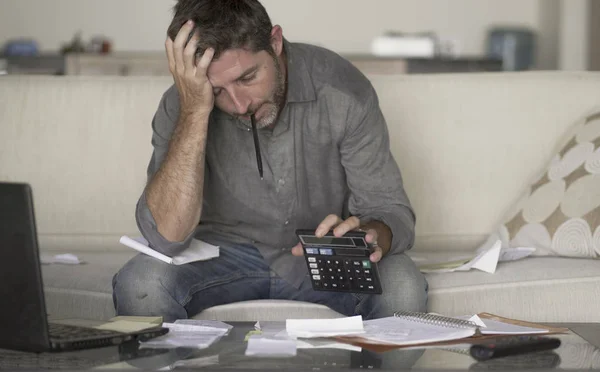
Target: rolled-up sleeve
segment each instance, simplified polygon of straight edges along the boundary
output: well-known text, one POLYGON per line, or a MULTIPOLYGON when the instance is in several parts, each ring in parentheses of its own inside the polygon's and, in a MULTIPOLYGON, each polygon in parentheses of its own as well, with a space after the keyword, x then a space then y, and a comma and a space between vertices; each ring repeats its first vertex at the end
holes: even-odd
POLYGON ((391 154, 387 124, 379 106, 378 99, 375 90, 371 89, 362 96, 362 102, 358 102, 351 107, 348 113, 347 128, 341 143, 340 149, 342 161, 345 170, 350 193, 348 201, 348 212, 357 217, 364 223, 375 220, 383 223, 389 227, 392 233, 391 254, 400 253, 413 247, 415 236, 415 224, 416 218, 408 197, 404 189, 400 170, 395 160, 391 154))
MULTIPOLYGON (((166 157, 170 140, 178 119, 179 105, 177 92, 175 87, 171 87, 163 96, 160 102, 152 121, 152 140, 153 152, 147 170, 147 182, 149 183, 160 167, 166 157)), ((150 247, 166 255, 170 256, 175 255, 187 248, 194 236, 195 231, 190 234, 181 242, 172 242, 168 240, 158 232, 157 225, 155 220, 148 206, 146 198, 146 191, 145 188, 136 205, 135 215, 138 228, 143 236, 149 243, 150 247)))

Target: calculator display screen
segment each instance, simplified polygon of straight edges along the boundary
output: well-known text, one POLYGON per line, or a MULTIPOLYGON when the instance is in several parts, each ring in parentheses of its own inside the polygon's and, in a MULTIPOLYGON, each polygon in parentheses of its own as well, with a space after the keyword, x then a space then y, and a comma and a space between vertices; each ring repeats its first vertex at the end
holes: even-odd
POLYGON ((302 239, 305 244, 315 244, 326 245, 349 246, 354 246, 354 242, 351 238, 337 237, 321 237, 321 238, 314 236, 302 236, 302 239))

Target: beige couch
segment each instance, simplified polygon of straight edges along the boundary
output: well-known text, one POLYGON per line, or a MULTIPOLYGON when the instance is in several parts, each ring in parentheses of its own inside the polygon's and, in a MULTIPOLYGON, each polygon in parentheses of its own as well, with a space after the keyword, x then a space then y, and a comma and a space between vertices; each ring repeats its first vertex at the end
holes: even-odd
MULTIPOLYGON (((51 265, 43 267, 48 309, 53 318, 78 317, 105 319, 113 315, 111 277, 134 252, 117 243, 122 234, 138 235, 133 213, 135 204, 145 183, 145 169, 151 153, 150 122, 162 93, 172 83, 169 78, 118 78, 0 76, 0 180, 29 182, 33 186, 40 242, 44 254, 73 253, 88 263, 80 266, 51 265)), ((370 76, 379 96, 392 138, 393 153, 403 172, 406 188, 418 215, 416 248, 411 253, 429 257, 459 250, 473 251, 496 226, 505 210, 547 161, 558 140, 569 125, 600 102, 600 74, 594 73, 473 74, 408 76, 370 76)), ((429 310, 454 315, 484 311, 535 321, 600 321, 600 260, 554 258, 529 258, 518 262, 500 264, 495 274, 472 272, 426 275, 430 285, 429 310)), ((281 319, 287 317, 333 317, 339 315, 319 305, 266 301, 254 301, 211 308, 198 316, 226 320, 281 319)))

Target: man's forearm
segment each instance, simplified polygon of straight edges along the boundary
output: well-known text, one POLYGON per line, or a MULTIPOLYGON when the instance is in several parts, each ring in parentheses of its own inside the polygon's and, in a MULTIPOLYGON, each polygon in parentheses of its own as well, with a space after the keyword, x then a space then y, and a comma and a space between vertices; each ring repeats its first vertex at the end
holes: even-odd
POLYGON ((195 228, 199 222, 202 207, 205 161, 205 154, 208 119, 208 115, 186 115, 182 114, 170 140, 169 149, 164 161, 148 185, 146 191, 146 198, 148 207, 156 222, 158 231, 165 239, 175 242, 185 239, 195 228))

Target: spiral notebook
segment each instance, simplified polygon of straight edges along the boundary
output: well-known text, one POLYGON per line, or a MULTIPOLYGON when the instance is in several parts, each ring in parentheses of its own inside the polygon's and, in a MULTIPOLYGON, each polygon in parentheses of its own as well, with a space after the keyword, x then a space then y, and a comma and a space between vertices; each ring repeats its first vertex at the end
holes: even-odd
POLYGON ((363 322, 365 333, 355 337, 340 337, 342 341, 360 344, 399 346, 410 346, 434 344, 455 341, 467 342, 469 338, 495 337, 499 335, 514 334, 562 333, 569 330, 562 328, 555 328, 501 317, 486 313, 478 313, 478 319, 482 321, 491 320, 495 326, 489 328, 467 319, 452 318, 436 314, 403 311, 395 313, 393 317, 380 318, 363 322), (519 333, 512 328, 513 332, 502 332, 502 324, 509 328, 513 326, 518 327, 519 333))

